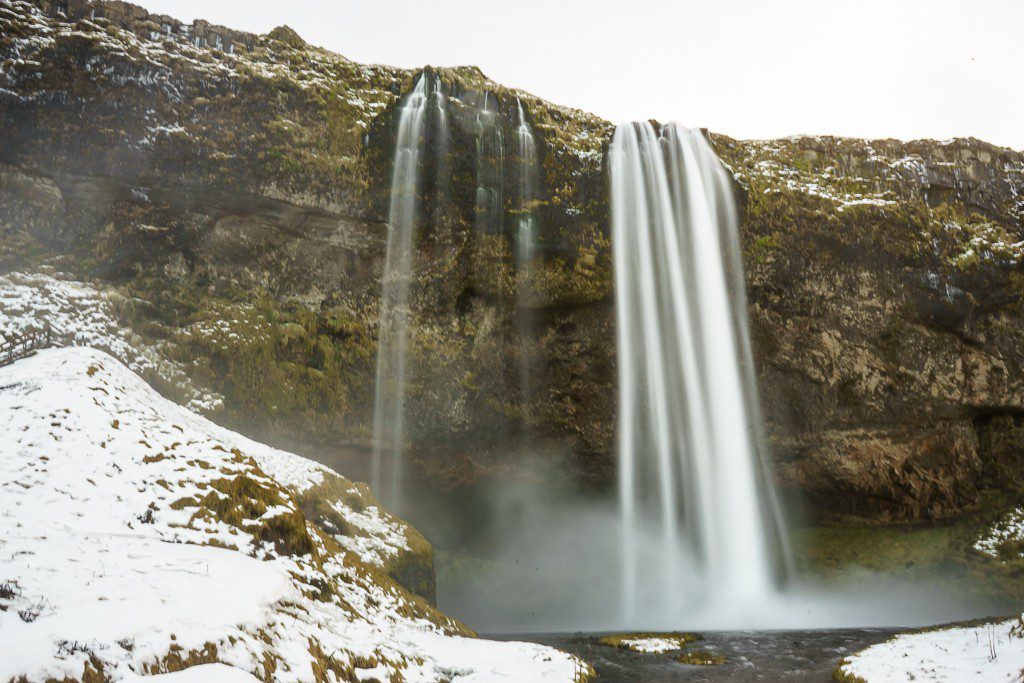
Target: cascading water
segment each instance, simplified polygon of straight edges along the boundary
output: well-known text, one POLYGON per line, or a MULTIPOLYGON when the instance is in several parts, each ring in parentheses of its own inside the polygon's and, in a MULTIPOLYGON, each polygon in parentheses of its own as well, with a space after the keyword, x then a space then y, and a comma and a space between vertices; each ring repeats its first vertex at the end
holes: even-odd
POLYGON ((617 313, 619 381, 619 480, 624 618, 628 624, 652 612, 681 615, 696 594, 709 605, 757 603, 775 593, 773 534, 780 532, 772 489, 763 469, 760 419, 752 370, 742 270, 738 253, 737 220, 728 174, 700 132, 666 124, 658 133, 649 122, 619 126, 611 145, 612 221, 617 313))
POLYGON ((400 109, 391 185, 387 247, 383 276, 375 385, 372 487, 396 513, 401 498, 404 437, 404 412, 409 316, 409 297, 414 245, 417 228, 419 173, 428 100, 426 78, 421 76, 411 93, 407 96, 400 109), (390 487, 385 492, 382 479, 385 456, 390 460, 390 487))
POLYGON ((449 125, 449 101, 442 82, 435 78, 433 82, 433 87, 429 94, 434 103, 434 114, 436 142, 435 186, 433 193, 433 205, 431 210, 434 218, 448 212, 447 205, 450 200, 450 159, 451 135, 449 125))
POLYGON ((520 395, 525 424, 529 424, 532 401, 531 373, 534 325, 530 299, 533 292, 537 236, 534 206, 536 199, 536 185, 538 173, 536 143, 531 127, 526 118, 521 100, 517 99, 518 125, 516 131, 518 178, 517 230, 515 235, 517 280, 517 298, 519 306, 518 327, 523 341, 520 345, 520 395))
POLYGON ((484 93, 483 106, 479 109, 477 119, 477 162, 476 217, 475 222, 478 234, 501 234, 503 228, 504 158, 505 152, 501 118, 492 103, 495 98, 491 93, 484 93))
POLYGON ((535 255, 536 243, 536 233, 534 209, 537 163, 536 144, 532 130, 525 117, 521 101, 517 99, 518 122, 516 136, 519 172, 518 183, 519 200, 516 242, 517 261, 521 270, 527 268, 535 255))

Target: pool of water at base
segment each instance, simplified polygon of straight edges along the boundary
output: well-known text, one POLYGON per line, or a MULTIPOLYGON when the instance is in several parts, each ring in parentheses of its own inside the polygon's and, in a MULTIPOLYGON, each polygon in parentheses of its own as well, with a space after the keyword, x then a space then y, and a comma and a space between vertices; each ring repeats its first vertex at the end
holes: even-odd
POLYGON ((886 640, 901 629, 871 628, 847 629, 702 632, 704 640, 690 644, 687 650, 712 652, 726 657, 725 664, 706 666, 685 665, 677 662, 680 651, 660 654, 643 654, 600 644, 599 639, 607 633, 549 633, 488 635, 484 637, 499 640, 521 640, 545 644, 577 655, 592 665, 598 676, 595 683, 661 683, 718 681, 829 682, 834 669, 842 658, 869 646, 886 640))

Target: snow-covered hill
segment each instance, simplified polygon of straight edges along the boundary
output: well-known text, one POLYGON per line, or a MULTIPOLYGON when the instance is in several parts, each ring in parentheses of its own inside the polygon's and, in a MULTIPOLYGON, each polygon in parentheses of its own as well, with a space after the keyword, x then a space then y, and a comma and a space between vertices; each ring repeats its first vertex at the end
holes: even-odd
POLYGON ((471 638, 468 631, 398 585, 387 573, 423 540, 406 525, 379 508, 367 490, 306 459, 253 442, 162 398, 114 357, 88 347, 49 350, 0 370, 0 649, 0 680, 84 679, 94 672, 109 680, 134 680, 137 676, 189 669, 166 680, 245 680, 246 672, 266 681, 571 681, 584 679, 586 666, 567 654, 534 644, 490 642, 471 638))

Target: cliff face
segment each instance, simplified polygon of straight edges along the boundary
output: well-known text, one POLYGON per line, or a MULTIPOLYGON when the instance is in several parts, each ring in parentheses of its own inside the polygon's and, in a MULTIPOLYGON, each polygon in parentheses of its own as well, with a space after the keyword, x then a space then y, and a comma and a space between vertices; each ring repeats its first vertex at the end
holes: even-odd
POLYGON ((833 517, 881 520, 942 519, 976 503, 980 488, 1017 484, 1018 476, 1004 477, 996 470, 1015 459, 1000 437, 1012 429, 1021 406, 1021 203, 1022 155, 971 140, 907 143, 806 138, 757 144, 722 141, 720 148, 747 187, 746 264, 762 392, 781 483, 808 494, 817 509, 833 517))
MULTIPOLYGON (((7 269, 53 265, 124 295, 119 311, 127 325, 177 363, 188 364, 193 381, 226 397, 215 419, 279 443, 306 443, 326 451, 363 450, 369 442, 375 345, 396 106, 421 74, 353 62, 306 44, 288 29, 257 37, 199 23, 190 26, 119 3, 6 2, 0 3, 0 116, 5 137, 0 154, 0 263, 7 269)), ((972 140, 910 143, 811 138, 749 143, 712 135, 716 149, 736 174, 760 386, 780 485, 808 497, 821 517, 877 521, 944 518, 974 505, 984 489, 1013 486, 1023 391, 1021 224, 1024 155, 972 140)), ((421 474, 450 487, 531 470, 517 455, 522 446, 566 463, 565 473, 586 486, 603 487, 614 478, 615 349, 605 152, 614 128, 607 122, 492 83, 474 68, 428 69, 425 77, 446 96, 447 136, 429 137, 415 270, 409 411, 410 452, 421 474), (517 98, 537 140, 538 257, 530 268, 517 267, 515 220, 524 207, 517 194, 517 98), (499 196, 499 210, 481 211, 477 196, 483 182, 499 196)), ((172 396, 174 384, 151 379, 172 396)))

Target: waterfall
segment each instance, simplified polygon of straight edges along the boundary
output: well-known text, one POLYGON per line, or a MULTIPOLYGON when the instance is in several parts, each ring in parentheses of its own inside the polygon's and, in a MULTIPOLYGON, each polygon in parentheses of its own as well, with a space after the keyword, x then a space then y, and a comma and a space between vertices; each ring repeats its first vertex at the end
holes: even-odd
POLYGON ((451 135, 449 125, 449 101, 442 82, 436 76, 433 80, 433 87, 429 94, 434 103, 434 116, 436 140, 435 179, 435 186, 433 190, 433 205, 431 209, 433 217, 441 216, 442 212, 448 213, 448 204, 450 200, 450 162, 449 157, 451 145, 451 135))
POLYGON ((371 481, 373 489, 397 514, 401 496, 404 441, 404 411, 407 362, 406 355, 409 331, 409 297, 418 208, 419 172, 428 99, 425 77, 421 76, 412 91, 401 104, 392 172, 387 244, 382 287, 375 386, 373 453, 371 481), (385 457, 390 461, 390 486, 387 493, 383 487, 383 468, 385 457))
POLYGON ((534 208, 537 167, 536 145, 532 130, 525 117, 521 101, 517 97, 518 125, 516 131, 518 162, 518 184, 519 202, 516 241, 517 249, 516 254, 520 269, 525 270, 533 259, 536 246, 536 234, 534 208))
POLYGON ((666 124, 658 133, 649 122, 618 126, 611 146, 612 224, 617 316, 619 391, 619 488, 622 559, 622 600, 626 622, 653 611, 678 615, 696 594, 707 604, 756 602, 775 593, 773 551, 779 526, 772 489, 763 469, 763 444, 750 349, 743 276, 739 255, 736 215, 729 175, 700 132, 666 124))
POLYGON ((538 170, 536 144, 532 130, 526 118, 521 100, 517 99, 518 125, 516 131, 516 141, 518 180, 517 222, 515 239, 516 249, 515 254, 517 274, 518 330, 523 342, 519 346, 520 392, 524 423, 528 426, 530 422, 532 397, 531 366, 534 360, 534 317, 531 307, 532 290, 534 286, 536 247, 536 219, 534 211, 538 170))
POLYGON ((484 92, 483 105, 478 112, 477 121, 477 162, 476 217, 476 227, 479 234, 501 234, 503 229, 504 141, 501 124, 501 118, 491 102, 496 99, 491 93, 484 92))

